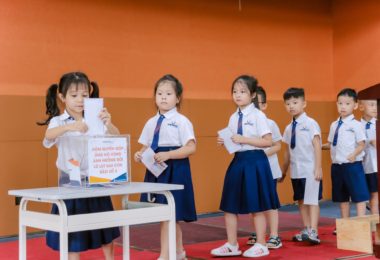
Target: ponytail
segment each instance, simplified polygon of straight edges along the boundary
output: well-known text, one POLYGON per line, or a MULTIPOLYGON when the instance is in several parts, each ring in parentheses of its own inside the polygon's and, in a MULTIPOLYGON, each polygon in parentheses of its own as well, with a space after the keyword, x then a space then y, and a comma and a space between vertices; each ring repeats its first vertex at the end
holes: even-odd
POLYGON ((99 96, 99 87, 97 83, 92 81, 90 83, 92 87, 92 90, 90 94, 90 98, 98 98, 99 96))
POLYGON ((43 126, 44 125, 48 125, 50 121, 53 117, 57 116, 61 113, 60 112, 57 102, 57 95, 58 85, 56 84, 52 84, 48 89, 45 101, 46 105, 46 113, 48 116, 48 117, 45 121, 39 122, 37 122, 37 125, 43 126))

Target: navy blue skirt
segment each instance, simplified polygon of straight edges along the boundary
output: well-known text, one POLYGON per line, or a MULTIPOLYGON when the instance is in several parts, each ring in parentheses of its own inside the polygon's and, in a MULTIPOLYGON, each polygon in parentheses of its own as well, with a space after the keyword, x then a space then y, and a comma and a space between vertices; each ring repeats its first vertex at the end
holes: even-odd
MULTIPOLYGON (((114 239, 120 236, 119 228, 115 227, 116 228, 111 228, 92 230, 68 233, 68 246, 69 252, 80 252, 101 247, 103 245, 111 243, 114 239)), ((73 215, 109 211, 113 211, 113 207, 111 197, 105 197, 89 198, 79 199, 65 200, 68 215, 73 215)), ((46 236, 46 242, 49 247, 55 250, 59 250, 59 232, 47 231, 46 236)), ((59 214, 58 207, 54 204, 51 211, 52 214, 59 214)))
POLYGON ((244 214, 261 212, 273 209, 278 209, 280 205, 277 193, 273 184, 273 178, 268 159, 263 150, 248 150, 250 151, 237 152, 229 166, 225 177, 220 209, 225 212, 236 214, 244 214))
MULTIPOLYGON (((149 171, 147 169, 145 177, 144 182, 158 183, 179 184, 184 185, 184 190, 179 190, 171 191, 173 195, 175 201, 176 217, 176 221, 182 221, 189 222, 197 220, 194 197, 193 187, 191 175, 189 159, 185 158, 183 159, 179 159, 169 160, 165 162, 168 166, 162 174, 157 178, 149 171)), ((164 195, 158 194, 151 194, 151 200, 154 199, 154 203, 167 204, 167 201, 164 195)), ((158 147, 155 152, 161 152, 173 150, 180 148, 178 147, 158 147)), ((141 202, 148 202, 147 194, 141 194, 141 202)))

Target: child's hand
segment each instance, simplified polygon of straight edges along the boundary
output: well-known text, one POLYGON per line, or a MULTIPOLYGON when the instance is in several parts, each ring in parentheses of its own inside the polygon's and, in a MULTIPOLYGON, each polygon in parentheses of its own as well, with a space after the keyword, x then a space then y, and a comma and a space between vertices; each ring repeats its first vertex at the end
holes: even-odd
POLYGON ((318 170, 317 168, 314 172, 315 181, 316 180, 318 181, 322 180, 322 174, 323 176, 322 171, 322 170, 320 167, 318 170))
POLYGON ((79 131, 79 132, 83 133, 87 132, 88 128, 86 124, 83 122, 81 121, 77 121, 71 124, 68 124, 67 126, 70 132, 71 131, 79 131))
POLYGON ((217 144, 222 145, 224 145, 224 140, 220 137, 218 135, 217 140, 217 144))
POLYGON ((375 147, 376 147, 376 140, 370 140, 370 144, 375 147))
POLYGON ((356 158, 355 154, 350 154, 347 158, 348 161, 350 162, 354 162, 356 158))
POLYGON ((278 179, 278 182, 282 183, 285 179, 286 177, 286 173, 282 173, 282 177, 278 179))
POLYGON ((108 126, 111 122, 111 115, 107 110, 106 108, 103 108, 101 112, 99 114, 99 118, 103 121, 104 125, 108 126))
POLYGON ((162 163, 170 159, 170 152, 158 152, 160 153, 156 153, 154 156, 155 161, 160 164, 161 163, 162 163))
POLYGON ((231 137, 231 138, 234 143, 239 143, 237 144, 243 143, 244 138, 243 136, 239 134, 236 134, 231 137))
POLYGON ((143 152, 139 151, 135 153, 134 156, 134 160, 137 162, 141 162, 142 157, 142 153, 143 152))

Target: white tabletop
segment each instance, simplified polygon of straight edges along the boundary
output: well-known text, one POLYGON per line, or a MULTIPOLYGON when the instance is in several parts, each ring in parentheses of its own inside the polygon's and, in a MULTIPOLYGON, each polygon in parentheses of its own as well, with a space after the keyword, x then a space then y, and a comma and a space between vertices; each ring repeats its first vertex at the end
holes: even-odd
POLYGON ((33 189, 13 190, 9 190, 7 194, 21 197, 25 197, 37 199, 59 200, 64 199, 70 199, 85 198, 106 196, 115 195, 124 195, 142 193, 151 193, 163 191, 180 190, 184 188, 183 185, 171 184, 137 182, 128 183, 102 187, 91 187, 87 188, 71 187, 59 187, 37 188, 33 189))

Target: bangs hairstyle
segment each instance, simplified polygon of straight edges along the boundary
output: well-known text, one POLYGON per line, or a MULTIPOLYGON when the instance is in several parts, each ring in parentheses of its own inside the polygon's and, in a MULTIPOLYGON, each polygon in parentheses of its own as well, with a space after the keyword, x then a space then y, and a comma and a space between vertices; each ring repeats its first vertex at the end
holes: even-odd
POLYGON ((338 92, 337 99, 341 96, 345 96, 352 97, 355 102, 359 101, 358 100, 357 94, 355 90, 351 88, 344 88, 346 89, 342 89, 339 93, 338 92))
POLYGON ((49 87, 47 92, 45 101, 46 105, 46 113, 48 117, 45 121, 37 122, 37 125, 48 125, 51 119, 56 116, 60 115, 60 111, 57 100, 58 94, 60 94, 65 98, 69 89, 73 84, 77 89, 79 85, 84 85, 88 87, 89 95, 90 98, 99 98, 99 88, 96 82, 90 82, 86 74, 79 72, 71 72, 63 75, 60 80, 58 84, 53 84, 49 87))
POLYGON ((154 96, 156 96, 157 90, 160 84, 168 83, 172 85, 175 92, 176 96, 179 100, 178 104, 175 105, 179 108, 182 101, 183 88, 182 84, 177 78, 170 74, 166 74, 157 81, 154 88, 154 96))
POLYGON ((305 101, 305 93, 303 88, 296 88, 292 87, 294 88, 290 88, 284 92, 283 97, 284 101, 289 100, 291 98, 303 98, 305 101))
MULTIPOLYGON (((258 85, 258 81, 255 77, 248 75, 241 75, 234 80, 231 87, 231 94, 233 94, 235 84, 242 84, 246 86, 250 93, 250 95, 256 94, 258 85)), ((258 103, 257 94, 252 100, 256 107, 258 107, 258 103)))
POLYGON ((258 86, 256 91, 257 95, 257 96, 261 96, 262 100, 261 103, 265 104, 267 102, 266 93, 263 87, 262 86, 258 86))

